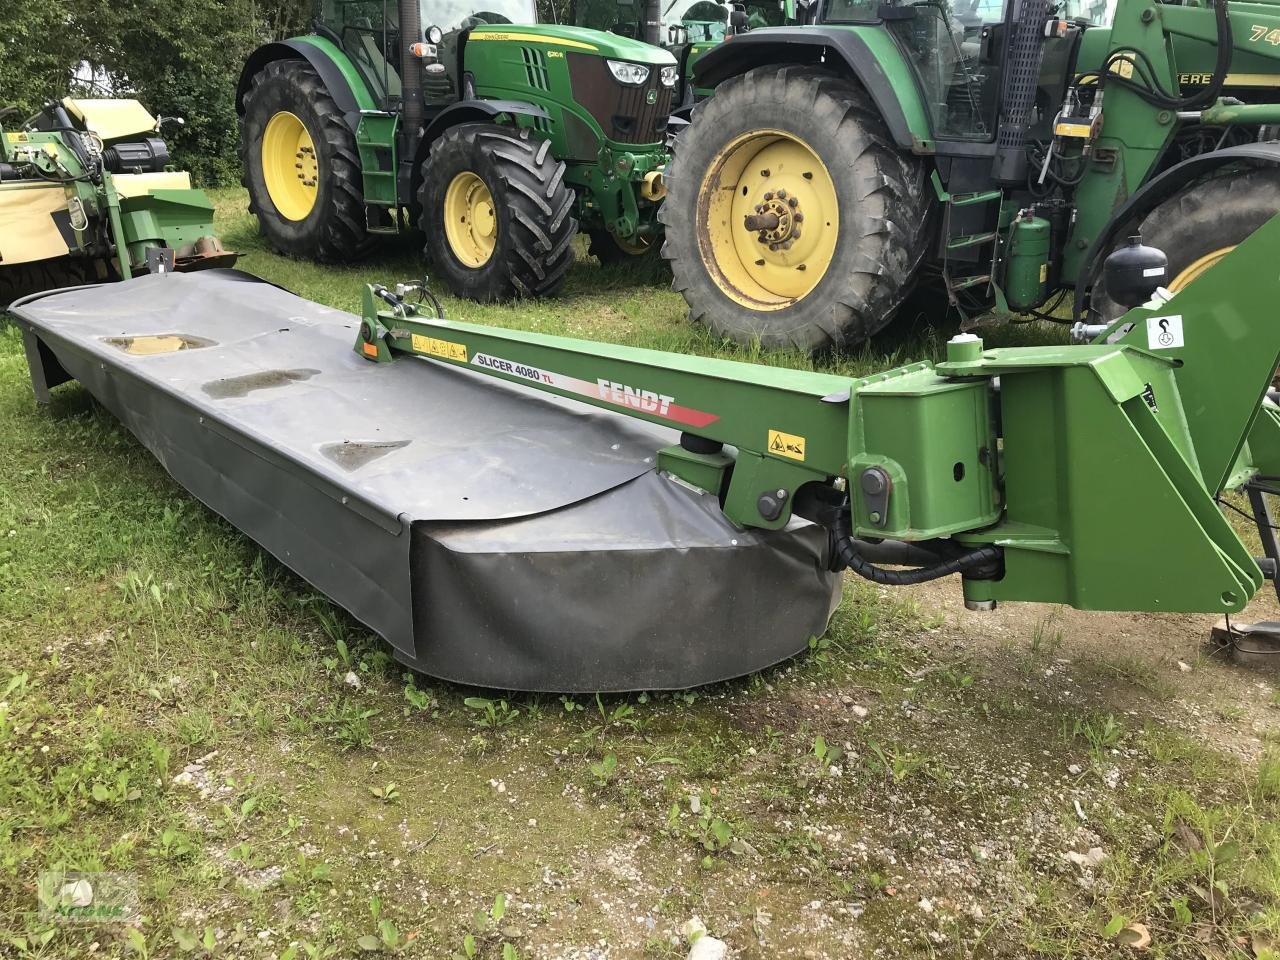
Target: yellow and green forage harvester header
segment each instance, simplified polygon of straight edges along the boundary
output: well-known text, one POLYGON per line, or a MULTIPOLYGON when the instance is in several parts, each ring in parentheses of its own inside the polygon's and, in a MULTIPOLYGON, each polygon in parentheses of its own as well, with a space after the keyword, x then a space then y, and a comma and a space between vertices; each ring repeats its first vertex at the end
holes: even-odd
POLYGON ((0 306, 33 291, 114 276, 126 279, 157 264, 179 270, 232 265, 237 255, 224 250, 213 234, 213 207, 203 192, 192 188, 189 175, 172 167, 167 146, 159 134, 159 123, 138 101, 125 99, 85 100, 69 98, 50 104, 32 118, 5 129, 9 114, 0 112, 0 306))
POLYGON ((356 353, 379 363, 410 353, 682 430, 681 442, 659 451, 659 471, 720 499, 724 515, 741 526, 780 530, 796 513, 830 530, 832 563, 884 584, 911 584, 960 572, 967 604, 982 609, 999 600, 1046 601, 1099 610, 1238 612, 1275 568, 1275 555, 1255 560, 1218 507, 1223 490, 1262 486, 1280 471, 1280 408, 1263 397, 1280 357, 1280 330, 1272 317, 1280 286, 1274 263, 1280 239, 1278 216, 1180 294, 1165 291, 1100 332, 1089 345, 985 349, 978 337, 963 333, 950 342, 945 363, 918 363, 859 379, 672 354, 424 318, 403 294, 368 285, 356 353), (903 570, 876 566, 875 557, 889 557, 903 570))

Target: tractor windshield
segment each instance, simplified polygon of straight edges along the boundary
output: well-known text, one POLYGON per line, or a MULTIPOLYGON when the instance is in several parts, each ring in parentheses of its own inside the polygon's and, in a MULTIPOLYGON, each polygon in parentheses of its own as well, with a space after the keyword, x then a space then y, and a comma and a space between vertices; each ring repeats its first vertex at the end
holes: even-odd
POLYGON ((1062 15, 1067 19, 1079 19, 1084 20, 1095 26, 1109 26, 1113 21, 1117 0, 1066 0, 1062 15))
POLYGON ((445 33, 481 24, 534 24, 538 22, 535 0, 421 0, 421 21, 424 29, 432 25, 437 26, 445 33))
MULTIPOLYGON (((682 28, 688 42, 719 41, 725 37, 729 18, 729 5, 715 0, 662 0, 661 20, 664 38, 672 39, 672 28, 682 28)), ((637 39, 644 39, 643 26, 644 22, 643 7, 640 2, 627 3, 622 0, 577 0, 573 5, 573 25, 611 32, 637 39)), ((750 28, 781 25, 786 21, 783 0, 750 0, 744 4, 750 28)))

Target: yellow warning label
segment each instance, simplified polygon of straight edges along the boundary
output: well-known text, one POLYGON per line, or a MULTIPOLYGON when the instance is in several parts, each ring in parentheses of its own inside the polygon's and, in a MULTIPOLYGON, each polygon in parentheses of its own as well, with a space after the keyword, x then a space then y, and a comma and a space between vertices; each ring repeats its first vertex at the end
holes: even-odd
POLYGON ((468 361, 467 347, 463 344, 429 337, 414 333, 411 337, 411 344, 413 351, 463 363, 468 361))
POLYGON ((1047 263, 1043 263, 1040 265, 1039 276, 1039 282, 1042 284, 1047 282, 1047 277, 1048 267, 1047 263))
POLYGON ((770 429, 768 433, 768 453, 800 461, 805 461, 805 449, 806 441, 804 437, 770 429))
POLYGON ((1134 70, 1134 60, 1125 58, 1113 60, 1109 72, 1125 78, 1132 78, 1134 70))

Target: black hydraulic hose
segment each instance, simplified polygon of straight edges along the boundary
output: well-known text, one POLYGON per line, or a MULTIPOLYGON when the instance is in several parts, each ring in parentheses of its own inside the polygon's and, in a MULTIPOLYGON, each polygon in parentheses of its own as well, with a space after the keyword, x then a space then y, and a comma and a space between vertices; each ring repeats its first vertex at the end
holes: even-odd
POLYGON ((1095 78, 1100 85, 1113 83, 1125 87, 1153 105, 1172 110, 1195 110, 1216 102, 1223 89, 1233 60, 1234 40, 1229 18, 1227 0, 1214 0, 1217 51, 1214 70, 1209 83, 1204 89, 1184 98, 1177 97, 1162 88, 1157 78, 1154 66, 1144 51, 1130 47, 1121 47, 1112 52, 1099 70, 1087 72, 1076 77, 1076 84, 1087 78, 1095 78), (1127 61, 1139 79, 1130 78, 1113 71, 1114 64, 1127 61))
POLYGON ((887 570, 871 563, 860 554, 850 526, 848 508, 839 511, 832 529, 835 553, 840 565, 837 569, 847 568, 865 579, 880 584, 892 586, 906 586, 924 583, 964 571, 976 566, 994 565, 1000 561, 1001 551, 996 546, 985 546, 966 551, 932 566, 906 570, 887 570))

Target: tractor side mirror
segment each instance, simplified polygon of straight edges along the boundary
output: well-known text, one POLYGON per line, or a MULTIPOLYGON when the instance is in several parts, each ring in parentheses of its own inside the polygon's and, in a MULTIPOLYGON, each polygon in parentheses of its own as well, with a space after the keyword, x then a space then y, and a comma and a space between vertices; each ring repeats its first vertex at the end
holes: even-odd
POLYGON ((748 29, 748 17, 744 7, 735 3, 729 14, 729 23, 730 31, 734 34, 745 33, 748 29))

